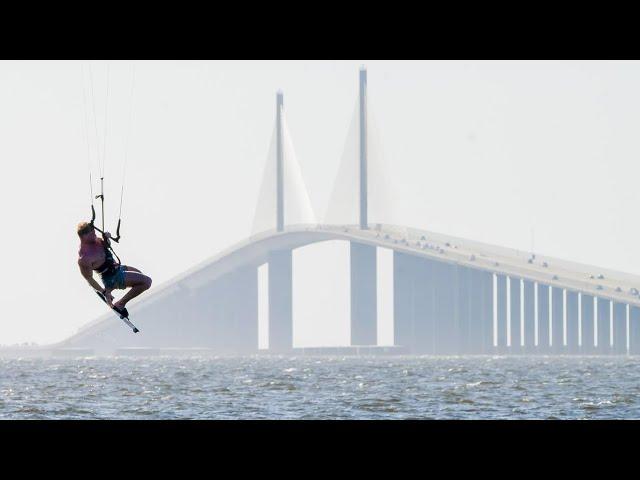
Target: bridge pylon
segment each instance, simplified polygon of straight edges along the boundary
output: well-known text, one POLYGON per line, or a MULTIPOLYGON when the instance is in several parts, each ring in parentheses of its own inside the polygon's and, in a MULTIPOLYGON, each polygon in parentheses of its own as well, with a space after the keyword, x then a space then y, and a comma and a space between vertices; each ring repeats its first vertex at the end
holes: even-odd
POLYGON ((269 148, 251 230, 251 234, 257 234, 272 230, 283 232, 287 225, 298 224, 306 224, 313 225, 317 224, 317 220, 294 148, 286 117, 284 106, 284 96, 282 91, 277 91, 276 96, 276 114, 269 148))

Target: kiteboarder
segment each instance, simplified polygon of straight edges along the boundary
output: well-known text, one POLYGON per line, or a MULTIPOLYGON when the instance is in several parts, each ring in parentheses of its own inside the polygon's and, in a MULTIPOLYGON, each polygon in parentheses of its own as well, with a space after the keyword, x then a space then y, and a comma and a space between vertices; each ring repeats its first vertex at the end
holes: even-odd
POLYGON ((131 300, 150 288, 153 280, 148 276, 143 274, 139 269, 121 264, 114 260, 110 242, 111 234, 105 231, 102 238, 98 237, 93 222, 80 222, 77 228, 77 232, 80 239, 80 244, 78 264, 82 275, 95 290, 103 295, 107 303, 122 316, 129 317, 125 306, 131 300), (111 292, 115 289, 124 289, 131 288, 122 298, 115 302, 111 292), (99 272, 104 288, 93 278, 93 271, 99 272))

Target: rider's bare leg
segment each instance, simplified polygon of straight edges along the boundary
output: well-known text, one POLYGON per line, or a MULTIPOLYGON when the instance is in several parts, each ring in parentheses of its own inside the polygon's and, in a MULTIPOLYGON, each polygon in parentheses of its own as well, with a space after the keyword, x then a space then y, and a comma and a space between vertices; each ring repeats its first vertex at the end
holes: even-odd
POLYGON ((131 271, 135 272, 142 273, 140 270, 134 267, 128 265, 124 265, 125 272, 126 271, 131 271))
POLYGON ((144 274, 132 271, 125 271, 125 283, 126 287, 132 287, 119 301, 113 303, 114 307, 119 308, 123 307, 131 300, 150 288, 152 281, 152 279, 144 274))

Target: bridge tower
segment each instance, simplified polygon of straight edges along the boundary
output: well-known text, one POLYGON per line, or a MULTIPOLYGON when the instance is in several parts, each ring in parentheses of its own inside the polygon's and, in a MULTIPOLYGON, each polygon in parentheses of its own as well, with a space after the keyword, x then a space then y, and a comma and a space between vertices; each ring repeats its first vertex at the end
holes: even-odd
MULTIPOLYGON (((293 345, 292 284, 292 253, 291 248, 270 252, 268 263, 268 274, 269 280, 268 284, 269 310, 269 349, 273 351, 286 351, 292 349, 293 345)), ((278 91, 276 95, 276 230, 281 233, 284 229, 284 179, 283 126, 282 118, 283 108, 283 91, 278 91)))
POLYGON ((283 92, 278 90, 276 97, 276 229, 279 233, 284 230, 284 172, 283 149, 283 136, 282 121, 283 99, 283 92))
MULTIPOLYGON (((376 247, 355 242, 350 242, 351 325, 351 345, 377 345, 377 252, 376 247)), ((359 71, 359 213, 359 227, 364 230, 368 229, 367 194, 367 86, 367 72, 364 66, 359 71)))
POLYGON ((359 217, 360 228, 365 230, 368 229, 367 194, 367 105, 366 101, 367 77, 367 72, 363 65, 360 70, 359 79, 359 207, 360 219, 359 217))

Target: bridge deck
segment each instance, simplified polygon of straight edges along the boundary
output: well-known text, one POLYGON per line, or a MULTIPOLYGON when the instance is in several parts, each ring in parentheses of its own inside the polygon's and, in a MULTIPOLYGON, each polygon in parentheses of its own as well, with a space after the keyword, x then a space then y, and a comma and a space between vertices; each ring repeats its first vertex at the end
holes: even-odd
MULTIPOLYGON (((367 230, 362 230, 356 225, 319 225, 291 225, 282 232, 268 231, 252 236, 230 247, 159 286, 132 302, 130 310, 134 316, 138 308, 156 301, 178 289, 192 289, 211 281, 241 266, 253 265, 257 266, 266 262, 270 251, 277 249, 297 248, 316 242, 334 240, 355 241, 467 267, 530 280, 572 291, 577 291, 631 305, 640 306, 640 299, 631 289, 640 287, 640 276, 540 255, 530 261, 530 253, 433 232, 390 225, 374 224, 367 230)), ((114 319, 110 312, 80 328, 76 335, 84 335, 102 328, 114 319)), ((57 344, 63 346, 69 339, 57 344)))
POLYGON ((431 258, 489 271, 500 274, 522 278, 573 291, 588 293, 592 295, 634 305, 640 305, 640 297, 632 292, 633 288, 640 290, 640 276, 536 254, 530 263, 531 253, 428 231, 388 225, 375 226, 367 231, 360 230, 354 225, 349 227, 337 227, 363 239, 374 240, 376 245, 417 255, 422 254, 431 258))

